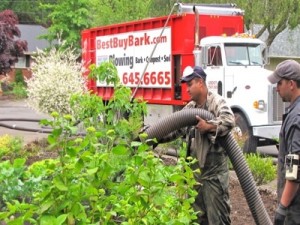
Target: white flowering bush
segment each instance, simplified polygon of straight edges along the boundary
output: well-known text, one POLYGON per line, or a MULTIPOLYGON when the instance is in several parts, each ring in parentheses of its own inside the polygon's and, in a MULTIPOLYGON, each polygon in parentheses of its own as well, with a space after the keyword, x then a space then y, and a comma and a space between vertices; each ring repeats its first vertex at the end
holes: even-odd
POLYGON ((28 104, 34 109, 39 112, 46 113, 51 113, 55 111, 62 114, 73 114, 70 105, 70 99, 73 94, 79 94, 87 92, 85 77, 82 74, 82 65, 76 61, 77 57, 73 49, 59 50, 53 48, 49 52, 39 51, 37 55, 34 59, 35 61, 32 67, 33 76, 27 82, 28 90, 28 104))

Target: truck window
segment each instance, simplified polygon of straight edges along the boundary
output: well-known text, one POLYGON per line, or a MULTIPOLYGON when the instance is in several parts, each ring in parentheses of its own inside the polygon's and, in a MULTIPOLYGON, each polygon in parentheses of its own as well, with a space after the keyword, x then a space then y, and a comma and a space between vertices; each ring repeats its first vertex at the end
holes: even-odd
POLYGON ((262 57, 261 46, 258 44, 227 44, 225 45, 225 49, 226 61, 228 66, 237 66, 239 65, 244 66, 248 66, 252 65, 255 66, 259 65, 260 67, 263 63, 263 59, 262 57))
POLYGON ((249 51, 249 57, 251 65, 263 65, 263 63, 262 50, 260 45, 253 45, 248 47, 249 51))
POLYGON ((211 46, 210 48, 209 46, 208 53, 208 66, 222 66, 223 63, 222 62, 221 50, 220 46, 211 46))

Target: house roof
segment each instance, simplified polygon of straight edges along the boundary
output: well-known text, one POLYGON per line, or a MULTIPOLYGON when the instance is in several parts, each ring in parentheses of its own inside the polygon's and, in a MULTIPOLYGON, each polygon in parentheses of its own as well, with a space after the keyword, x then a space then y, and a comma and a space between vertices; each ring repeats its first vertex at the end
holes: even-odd
MULTIPOLYGON (((300 26, 298 26, 294 29, 291 29, 287 28, 279 34, 276 37, 272 43, 269 49, 269 55, 272 57, 286 57, 284 58, 291 57, 300 57, 300 39, 299 35, 300 31, 300 26)), ((266 30, 261 37, 258 38, 262 40, 265 41, 267 38, 268 33, 266 30)), ((258 32, 258 30, 263 26, 261 25, 254 25, 254 32, 258 32)))
POLYGON ((29 53, 29 54, 37 51, 37 49, 44 49, 48 47, 50 47, 50 45, 48 41, 44 39, 39 39, 39 36, 47 33, 47 29, 39 25, 32 25, 22 24, 18 24, 17 26, 19 29, 21 33, 20 41, 21 40, 26 40, 28 43, 28 49, 27 53, 29 53))

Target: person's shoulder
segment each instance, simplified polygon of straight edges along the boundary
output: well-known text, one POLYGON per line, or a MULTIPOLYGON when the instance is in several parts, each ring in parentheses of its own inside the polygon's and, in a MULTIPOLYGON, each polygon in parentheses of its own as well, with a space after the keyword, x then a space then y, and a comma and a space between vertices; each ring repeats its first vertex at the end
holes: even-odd
POLYGON ((298 96, 294 102, 294 103, 288 106, 288 108, 289 114, 298 115, 300 115, 300 96, 298 96))
POLYGON ((196 102, 195 101, 191 101, 189 102, 185 105, 184 109, 195 108, 196 106, 196 102))
POLYGON ((217 102, 221 101, 226 102, 224 97, 220 95, 217 93, 210 91, 208 91, 208 93, 207 98, 209 102, 209 100, 217 102))
POLYGON ((295 103, 296 107, 300 108, 300 96, 298 96, 295 101, 295 103))

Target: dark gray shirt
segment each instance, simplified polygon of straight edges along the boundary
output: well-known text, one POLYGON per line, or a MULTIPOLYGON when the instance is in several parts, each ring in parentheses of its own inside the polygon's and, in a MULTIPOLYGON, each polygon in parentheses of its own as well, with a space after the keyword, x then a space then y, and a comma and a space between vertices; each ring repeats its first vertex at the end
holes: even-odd
POLYGON ((283 121, 280 133, 279 140, 280 141, 278 159, 278 199, 282 199, 281 198, 285 182, 285 167, 284 169, 285 156, 290 153, 300 154, 300 96, 286 109, 286 113, 283 116, 283 121))

